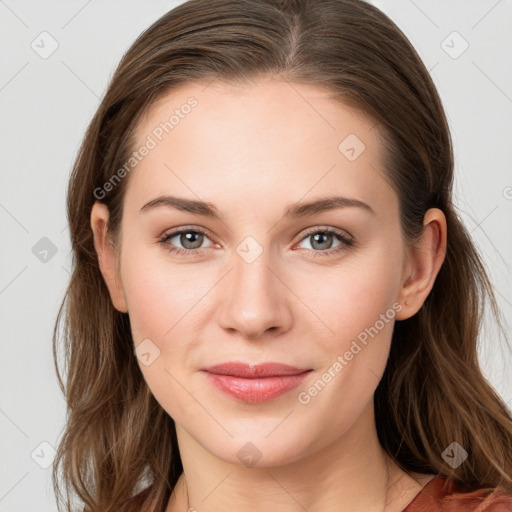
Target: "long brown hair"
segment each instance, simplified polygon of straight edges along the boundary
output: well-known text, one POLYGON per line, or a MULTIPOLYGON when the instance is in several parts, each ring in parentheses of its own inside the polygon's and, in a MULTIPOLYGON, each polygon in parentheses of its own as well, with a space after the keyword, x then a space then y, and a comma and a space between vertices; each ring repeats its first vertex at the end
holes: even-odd
MULTIPOLYGON (((435 206, 445 213, 448 229, 447 255, 430 294, 417 314, 395 325, 388 365, 375 393, 376 424, 381 445, 404 470, 442 475, 469 489, 502 489, 512 493, 512 419, 507 407, 483 376, 477 359, 477 342, 485 303, 499 317, 491 286, 479 256, 452 203, 453 155, 448 123, 434 83, 414 48, 394 23, 378 9, 361 0, 191 0, 171 10, 140 35, 121 60, 104 97, 89 126, 70 177, 67 204, 74 263, 72 276, 55 324, 53 350, 59 382, 68 402, 67 422, 53 466, 55 495, 61 499, 61 481, 65 486, 67 510, 71 510, 71 495, 77 495, 87 511, 98 512, 121 510, 163 511, 182 470, 173 421, 150 393, 136 360, 128 315, 115 310, 99 268, 90 225, 91 208, 98 195, 95 191, 112 178, 133 152, 133 134, 139 120, 155 100, 179 85, 216 80, 247 85, 261 75, 328 88, 336 99, 374 119, 382 136, 387 177, 398 195, 404 239, 412 241, 421 233, 425 210, 435 206), (455 440, 470 453, 466 462, 455 468, 446 464, 441 453, 455 440), (63 343, 67 373, 64 387, 57 360, 60 319, 65 316, 63 343), (126 501, 138 493, 139 500, 126 501)), ((110 210, 108 229, 115 243, 119 232, 124 194, 129 179, 128 175, 100 199, 110 210)))

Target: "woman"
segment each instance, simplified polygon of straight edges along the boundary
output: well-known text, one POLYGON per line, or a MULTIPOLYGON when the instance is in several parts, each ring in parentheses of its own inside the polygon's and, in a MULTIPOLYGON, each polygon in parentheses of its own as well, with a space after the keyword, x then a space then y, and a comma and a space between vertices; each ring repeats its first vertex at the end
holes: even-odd
POLYGON ((70 180, 67 207, 76 264, 54 333, 54 351, 57 358, 58 322, 66 307, 67 386, 68 420, 54 465, 54 483, 59 496, 59 478, 65 480, 68 510, 72 493, 79 496, 84 511, 216 511, 220 510, 329 511, 512 510, 512 419, 503 401, 484 378, 478 364, 476 343, 485 297, 497 309, 483 265, 452 204, 453 156, 447 120, 433 82, 413 47, 390 19, 362 0, 291 0, 280 3, 268 0, 191 0, 170 11, 144 32, 124 56, 87 131, 70 180))

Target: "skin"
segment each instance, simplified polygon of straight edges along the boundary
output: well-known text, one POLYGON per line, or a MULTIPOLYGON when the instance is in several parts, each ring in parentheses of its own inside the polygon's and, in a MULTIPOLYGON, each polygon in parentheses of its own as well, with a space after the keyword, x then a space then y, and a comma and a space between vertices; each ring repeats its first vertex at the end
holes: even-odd
MULTIPOLYGON (((378 128, 366 116, 336 101, 323 89, 266 77, 242 88, 219 83, 189 85, 173 91, 155 103, 138 125, 137 136, 141 145, 150 132, 193 95, 199 103, 131 172, 124 202, 119 259, 106 237, 107 208, 97 201, 90 216, 100 267, 116 309, 129 313, 135 346, 148 338, 161 353, 148 367, 138 362, 150 390, 175 422, 184 471, 169 502, 167 512, 187 510, 187 504, 199 511, 365 511, 402 511, 433 475, 406 474, 386 455, 378 442, 372 398, 386 366, 394 321, 405 319, 417 313, 430 291, 446 253, 446 220, 441 210, 431 209, 425 215, 423 237, 413 246, 405 245, 399 222, 398 197, 384 177, 378 128), (232 360, 256 363, 273 361, 313 370, 298 388, 268 402, 253 404, 239 401, 210 386, 200 368, 232 360), (297 395, 315 383, 360 334, 395 304, 396 314, 308 404, 299 403, 297 395), (282 216, 288 204, 336 194, 368 203, 374 213, 360 207, 346 207, 288 220, 282 216), (164 206, 141 214, 142 205, 164 193, 211 202, 221 211, 222 221, 164 206), (182 226, 205 229, 208 234, 194 256, 175 255, 157 241, 164 235, 182 226), (347 247, 334 236, 331 246, 320 246, 305 230, 329 227, 350 235, 355 243, 347 247), (351 133, 365 143, 365 150, 352 162, 337 147, 351 133), (254 238, 264 251, 250 264, 235 250, 248 235, 254 238), (254 467, 245 466, 236 454, 250 441, 261 456, 254 467)), ((176 235, 171 244, 185 250, 193 245, 176 235)))

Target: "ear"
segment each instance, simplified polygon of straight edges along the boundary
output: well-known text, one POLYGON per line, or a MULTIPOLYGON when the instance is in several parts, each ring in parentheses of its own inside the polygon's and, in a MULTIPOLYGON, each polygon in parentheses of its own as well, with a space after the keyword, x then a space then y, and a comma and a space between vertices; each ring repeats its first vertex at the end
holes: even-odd
POLYGON ((437 208, 431 208, 424 214, 423 231, 418 241, 406 249, 406 262, 402 276, 402 286, 399 293, 398 302, 402 305, 402 309, 396 314, 396 320, 402 320, 412 317, 422 306, 430 292, 446 255, 447 235, 447 228, 445 214, 437 208))
POLYGON ((98 258, 99 267, 108 289, 114 306, 117 310, 124 313, 128 312, 127 306, 118 266, 117 258, 113 244, 108 236, 107 229, 109 214, 109 210, 105 204, 96 201, 92 208, 91 215, 91 226, 94 236, 94 243, 98 258))

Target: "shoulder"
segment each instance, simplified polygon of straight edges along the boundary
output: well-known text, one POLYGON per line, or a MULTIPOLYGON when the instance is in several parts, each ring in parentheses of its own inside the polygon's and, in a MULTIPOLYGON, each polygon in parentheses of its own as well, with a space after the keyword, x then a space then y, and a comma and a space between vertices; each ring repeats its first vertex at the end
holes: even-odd
POLYGON ((441 476, 437 476, 428 482, 406 508, 403 512, 512 512, 512 494, 509 494, 499 489, 494 490, 490 489, 466 490, 457 486, 452 482, 441 476))

